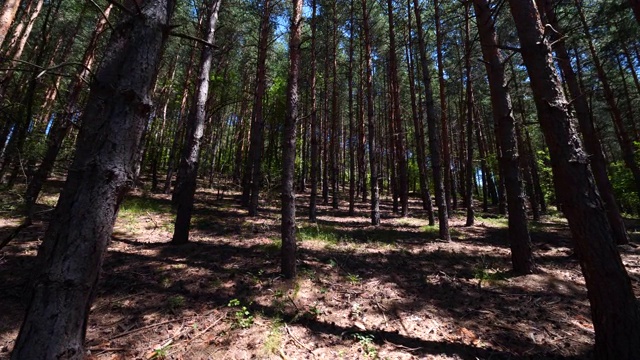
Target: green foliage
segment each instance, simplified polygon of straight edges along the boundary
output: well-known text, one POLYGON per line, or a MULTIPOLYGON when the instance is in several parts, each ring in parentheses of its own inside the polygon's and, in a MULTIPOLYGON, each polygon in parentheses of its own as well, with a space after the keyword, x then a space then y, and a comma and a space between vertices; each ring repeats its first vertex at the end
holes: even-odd
POLYGON ((352 335, 355 340, 357 340, 362 349, 363 352, 366 357, 372 359, 378 359, 378 352, 376 347, 374 344, 374 336, 371 334, 359 333, 355 333, 352 335))
POLYGON ((183 307, 184 306, 186 301, 183 295, 175 295, 168 298, 167 303, 168 308, 173 311, 183 307))
POLYGON ((545 200, 547 204, 555 202, 555 194, 553 184, 553 176, 551 166, 550 156, 548 150, 548 149, 543 150, 538 150, 536 158, 540 180, 540 185, 544 194, 545 200))
POLYGON ((634 180, 631 171, 625 166, 623 162, 614 162, 609 165, 609 174, 615 197, 619 203, 621 210, 628 213, 636 212, 640 207, 640 201, 638 200, 638 196, 634 180))
POLYGON ((346 277, 349 283, 353 285, 360 283, 362 281, 361 277, 357 274, 352 274, 350 273, 346 275, 346 277))
POLYGON ((228 302, 228 307, 232 307, 236 308, 234 315, 234 326, 245 329, 251 327, 254 321, 254 317, 245 305, 244 307, 238 299, 233 299, 228 302))

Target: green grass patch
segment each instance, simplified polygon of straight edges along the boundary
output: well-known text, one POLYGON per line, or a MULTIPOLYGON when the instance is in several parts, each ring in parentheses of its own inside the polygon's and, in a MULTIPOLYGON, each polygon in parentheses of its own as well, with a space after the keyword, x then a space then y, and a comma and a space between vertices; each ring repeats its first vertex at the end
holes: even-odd
POLYGON ((490 216, 486 216, 478 215, 480 216, 476 216, 476 222, 481 222, 488 226, 498 228, 508 228, 508 220, 506 217, 502 216, 498 216, 494 217, 490 216))
POLYGON ((126 217, 134 217, 146 215, 149 213, 160 214, 165 214, 171 212, 170 206, 167 201, 145 197, 131 197, 124 200, 120 207, 120 215, 126 217))
POLYGON ((332 245, 336 245, 341 241, 341 237, 332 227, 317 225, 313 225, 309 226, 303 226, 298 228, 297 232, 298 236, 298 240, 303 241, 307 241, 312 240, 324 242, 332 245))

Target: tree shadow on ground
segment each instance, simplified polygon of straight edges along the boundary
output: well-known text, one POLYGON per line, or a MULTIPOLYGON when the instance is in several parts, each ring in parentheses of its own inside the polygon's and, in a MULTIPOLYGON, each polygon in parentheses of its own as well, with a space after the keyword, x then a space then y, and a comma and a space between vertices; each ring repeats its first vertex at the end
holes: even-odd
MULTIPOLYGON (((365 331, 380 344, 390 344, 416 356, 443 354, 464 359, 530 359, 539 358, 576 359, 585 357, 590 346, 560 332, 567 330, 588 338, 593 336, 588 331, 571 325, 570 319, 576 316, 589 318, 585 291, 574 283, 550 274, 539 275, 540 288, 523 286, 517 278, 505 276, 501 279, 483 278, 495 269, 509 269, 509 258, 502 253, 459 251, 464 246, 494 246, 504 249, 504 229, 485 229, 464 238, 457 237, 450 243, 437 242, 434 235, 414 225, 399 229, 388 223, 374 229, 365 222, 346 223, 323 220, 319 224, 334 232, 340 241, 325 246, 302 242, 299 257, 301 278, 308 278, 312 287, 327 290, 326 306, 336 313, 344 312, 354 297, 369 305, 368 309, 401 324, 402 328, 371 328, 365 331), (428 338, 427 320, 439 319, 439 330, 449 337, 435 341, 428 338), (480 335, 485 345, 466 342, 456 333, 463 328, 480 335), (569 345, 569 350, 541 340, 544 333, 547 339, 569 345), (419 314, 422 320, 406 320, 419 314)), ((305 327, 315 336, 326 334, 343 339, 354 333, 363 331, 344 319, 298 316, 306 310, 295 305, 275 306, 275 289, 288 285, 279 276, 279 248, 277 243, 252 241, 264 235, 244 226, 246 218, 233 198, 218 200, 206 194, 196 204, 194 234, 205 240, 181 246, 144 242, 125 234, 117 233, 106 257, 96 299, 92 308, 92 331, 88 337, 90 346, 141 325, 155 314, 178 318, 186 313, 226 307, 231 299, 238 299, 252 311, 271 319, 279 319, 305 327)), ((0 306, 9 311, 0 316, 0 337, 16 330, 26 306, 27 277, 33 267, 38 235, 33 233, 18 241, 15 248, 0 256, 0 306)), ((155 199, 137 204, 144 211, 165 211, 170 204, 166 198, 155 199)), ((566 253, 544 257, 544 263, 561 267, 566 265, 566 253)), ((122 346, 133 345, 136 340, 127 338, 122 346)), ((547 240, 555 245, 559 240, 551 237, 547 240)), ((33 230, 42 234, 45 226, 33 230)))

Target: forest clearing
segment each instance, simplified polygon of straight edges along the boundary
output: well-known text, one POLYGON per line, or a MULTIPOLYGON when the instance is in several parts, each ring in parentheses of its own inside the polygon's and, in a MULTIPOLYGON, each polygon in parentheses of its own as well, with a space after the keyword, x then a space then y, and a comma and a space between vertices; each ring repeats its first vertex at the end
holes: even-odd
POLYGON ((639 260, 640 191, 640 0, 201 0, 0 0, 0 357, 15 360, 147 359, 555 359, 640 360, 639 260))
MULTIPOLYGON (((476 225, 465 227, 463 213, 455 213, 451 219, 452 241, 437 240, 437 228, 429 226, 415 199, 411 199, 411 216, 404 218, 393 215, 389 201, 383 201, 381 226, 374 227, 369 224, 366 204, 359 204, 356 217, 320 205, 317 224, 301 221, 298 230, 300 241, 300 276, 294 281, 282 279, 279 270, 279 215, 275 200, 267 201, 258 218, 248 217, 238 204, 239 193, 227 192, 221 200, 216 189, 200 189, 197 194, 192 243, 179 246, 169 244, 173 224, 168 212, 170 200, 166 195, 133 193, 122 204, 91 313, 86 343, 93 359, 540 359, 588 359, 592 354, 593 334, 585 288, 576 257, 572 252, 566 220, 551 214, 530 225, 538 274, 519 276, 511 275, 505 218, 491 213, 479 213, 476 225)), ((0 306, 4 310, 0 316, 0 358, 8 357, 25 309, 25 288, 50 207, 44 205, 37 210, 43 215, 4 250, 0 260, 0 306)), ((640 250, 636 242, 640 234, 632 233, 633 243, 619 248, 633 283, 636 296, 640 295, 640 250)), ((19 222, 5 206, 2 210, 2 237, 19 222)), ((43 203, 54 204, 57 191, 46 194, 43 203)), ((15 195, 1 194, 4 205, 16 200, 15 195)), ((303 194, 298 200, 300 210, 309 200, 303 194)))

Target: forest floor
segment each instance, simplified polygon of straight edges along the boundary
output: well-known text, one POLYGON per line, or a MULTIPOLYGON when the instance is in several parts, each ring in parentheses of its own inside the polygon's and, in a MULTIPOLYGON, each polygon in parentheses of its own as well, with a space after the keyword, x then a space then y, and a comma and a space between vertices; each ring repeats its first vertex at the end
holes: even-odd
MULTIPOLYGON (((239 205, 238 193, 198 190, 190 245, 169 246, 173 226, 169 195, 133 192, 122 205, 89 319, 86 343, 91 359, 470 359, 589 359, 594 337, 584 282, 571 245, 566 221, 558 216, 546 216, 539 222, 531 223, 531 235, 540 272, 529 276, 511 276, 506 218, 478 211, 475 226, 465 227, 462 210, 453 214, 451 221, 452 241, 437 240, 437 227, 430 227, 417 200, 412 200, 410 217, 393 216, 389 202, 382 202, 382 224, 378 227, 369 226, 367 203, 358 203, 357 216, 348 217, 344 200, 337 211, 320 204, 317 225, 306 221, 308 195, 298 195, 299 279, 286 282, 279 274, 279 213, 277 195, 273 193, 261 205, 260 216, 251 219, 239 205)), ((8 358, 26 308, 28 278, 61 182, 49 182, 34 223, 0 252, 0 359, 8 358)), ((19 224, 19 192, 0 192, 0 240, 19 224)), ((619 248, 630 275, 636 294, 640 296, 640 252, 637 233, 632 233, 634 244, 619 248)), ((629 220, 630 228, 638 227, 638 222, 629 220)))

